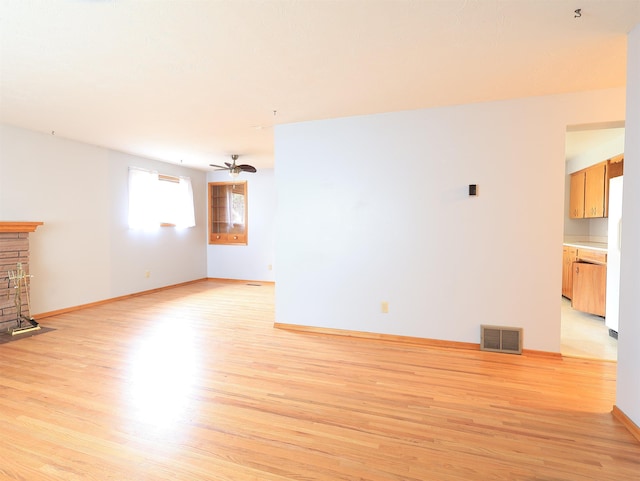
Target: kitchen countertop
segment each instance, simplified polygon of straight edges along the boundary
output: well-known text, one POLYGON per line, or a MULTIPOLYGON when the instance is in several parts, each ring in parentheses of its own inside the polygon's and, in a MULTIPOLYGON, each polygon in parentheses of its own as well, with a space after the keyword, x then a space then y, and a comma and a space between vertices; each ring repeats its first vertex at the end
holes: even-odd
POLYGON ((566 246, 578 248, 589 249, 596 251, 606 252, 608 251, 607 244, 602 242, 580 241, 573 241, 569 242, 565 241, 562 245, 566 246))

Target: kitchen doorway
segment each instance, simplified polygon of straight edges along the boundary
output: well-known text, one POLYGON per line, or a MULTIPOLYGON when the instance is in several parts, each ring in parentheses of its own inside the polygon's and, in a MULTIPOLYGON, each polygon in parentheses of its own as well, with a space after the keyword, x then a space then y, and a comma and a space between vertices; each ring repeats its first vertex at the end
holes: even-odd
MULTIPOLYGON (((609 234, 608 217, 590 218, 574 218, 570 217, 571 193, 571 174, 603 162, 624 152, 624 121, 567 127, 565 147, 565 193, 564 216, 564 243, 607 246, 609 234)), ((610 336, 604 317, 579 311, 573 308, 570 298, 562 297, 561 312, 561 355, 617 361, 617 339, 610 336)))

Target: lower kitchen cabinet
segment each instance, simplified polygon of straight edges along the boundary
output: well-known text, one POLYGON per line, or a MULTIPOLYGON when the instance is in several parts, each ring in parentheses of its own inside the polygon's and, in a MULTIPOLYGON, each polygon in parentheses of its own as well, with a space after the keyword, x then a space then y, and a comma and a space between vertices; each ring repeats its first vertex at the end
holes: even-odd
POLYGON ((573 265, 572 307, 577 310, 604 317, 606 304, 606 265, 581 262, 574 262, 573 265))
POLYGON ((577 257, 577 250, 575 247, 563 246, 563 254, 562 277, 562 296, 571 299, 572 298, 573 282, 573 263, 577 257))

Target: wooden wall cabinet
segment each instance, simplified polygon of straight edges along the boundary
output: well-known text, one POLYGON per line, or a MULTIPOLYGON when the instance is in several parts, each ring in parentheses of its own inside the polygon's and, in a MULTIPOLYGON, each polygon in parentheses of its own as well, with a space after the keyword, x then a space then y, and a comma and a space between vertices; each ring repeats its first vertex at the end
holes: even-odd
POLYGON ((606 199, 605 194, 607 190, 608 179, 606 175, 607 169, 607 163, 600 163, 585 170, 584 206, 584 218, 597 218, 606 217, 605 212, 606 199))
POLYGON ((245 180, 238 182, 212 182, 208 184, 209 224, 209 244, 247 245, 248 216, 247 197, 247 184, 245 180))
POLYGON ((585 171, 580 171, 575 173, 571 174, 570 179, 570 218, 584 218, 585 192, 585 171))
POLYGON ((624 175, 623 174, 624 162, 624 154, 620 154, 616 156, 609 159, 608 166, 608 177, 609 179, 624 175))
POLYGON ((570 218, 590 218, 605 217, 605 199, 606 183, 607 179, 606 174, 607 164, 604 162, 571 174, 570 181, 570 218))
POLYGON ((570 190, 569 213, 569 218, 602 218, 608 216, 608 189, 609 179, 623 174, 623 169, 624 153, 610 159, 574 173, 570 177, 570 190))

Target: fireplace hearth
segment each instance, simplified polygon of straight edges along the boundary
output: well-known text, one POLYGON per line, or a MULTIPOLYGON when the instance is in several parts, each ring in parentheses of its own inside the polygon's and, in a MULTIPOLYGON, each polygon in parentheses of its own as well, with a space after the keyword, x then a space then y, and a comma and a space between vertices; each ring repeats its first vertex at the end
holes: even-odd
MULTIPOLYGON (((29 234, 35 231, 37 227, 43 224, 42 222, 0 222, 0 333, 15 328, 18 324, 17 311, 14 299, 14 284, 10 279, 10 272, 15 271, 19 263, 25 274, 29 275, 29 234)), ((29 295, 28 290, 29 286, 27 282, 21 293, 22 299, 28 299, 29 295)), ((31 316, 26 305, 22 305, 21 309, 24 316, 31 316)))

